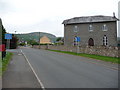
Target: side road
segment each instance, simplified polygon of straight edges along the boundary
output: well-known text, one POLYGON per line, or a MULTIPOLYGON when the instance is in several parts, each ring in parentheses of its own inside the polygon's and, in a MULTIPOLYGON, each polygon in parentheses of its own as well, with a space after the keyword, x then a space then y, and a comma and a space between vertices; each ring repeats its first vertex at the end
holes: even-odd
POLYGON ((14 53, 14 54, 11 61, 10 62, 9 66, 8 64, 8 68, 7 70, 4 74, 2 78, 2 88, 40 88, 40 84, 38 83, 37 79, 31 69, 24 56, 20 50, 21 49, 17 49, 15 50, 11 50, 9 51, 14 53))

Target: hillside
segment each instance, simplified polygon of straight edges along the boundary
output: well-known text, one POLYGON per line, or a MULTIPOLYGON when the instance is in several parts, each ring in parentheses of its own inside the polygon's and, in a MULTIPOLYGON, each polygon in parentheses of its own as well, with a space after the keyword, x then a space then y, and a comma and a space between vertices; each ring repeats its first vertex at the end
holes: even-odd
MULTIPOLYGON (((38 42, 39 40, 39 32, 31 32, 33 33, 21 34, 15 34, 19 39, 19 41, 25 41, 34 40, 38 42)), ((52 41, 50 42, 55 42, 57 37, 55 35, 48 33, 40 32, 40 38, 44 36, 46 36, 52 41)))

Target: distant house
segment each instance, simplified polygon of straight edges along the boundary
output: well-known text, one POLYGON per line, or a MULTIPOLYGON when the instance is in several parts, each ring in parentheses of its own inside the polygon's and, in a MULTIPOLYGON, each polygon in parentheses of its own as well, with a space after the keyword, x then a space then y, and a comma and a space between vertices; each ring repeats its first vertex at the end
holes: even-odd
POLYGON ((40 38, 40 44, 51 44, 52 43, 50 39, 46 36, 44 36, 40 38))
POLYGON ((80 37, 80 41, 79 45, 82 46, 102 46, 100 45, 109 46, 117 46, 117 21, 118 19, 114 16, 116 15, 112 16, 105 16, 100 15, 96 16, 91 16, 81 17, 77 17, 69 19, 63 21, 64 27, 64 45, 70 45, 74 46, 77 45, 75 37, 80 37))

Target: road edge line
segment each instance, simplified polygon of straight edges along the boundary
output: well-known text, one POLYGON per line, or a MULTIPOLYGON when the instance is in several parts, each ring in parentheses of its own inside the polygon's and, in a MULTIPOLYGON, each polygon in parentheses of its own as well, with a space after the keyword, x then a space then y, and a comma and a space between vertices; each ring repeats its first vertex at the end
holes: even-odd
POLYGON ((37 75, 35 71, 29 61, 26 56, 21 49, 21 52, 24 56, 29 65, 31 69, 38 81, 42 89, 45 90, 45 88, 41 81, 37 75))

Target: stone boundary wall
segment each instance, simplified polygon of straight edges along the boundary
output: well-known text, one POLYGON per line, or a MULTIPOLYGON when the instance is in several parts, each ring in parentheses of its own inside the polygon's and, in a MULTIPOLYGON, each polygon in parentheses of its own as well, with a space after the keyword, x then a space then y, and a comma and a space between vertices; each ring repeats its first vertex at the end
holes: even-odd
MULTIPOLYGON (((66 46, 62 45, 58 46, 50 45, 46 46, 48 45, 42 45, 41 44, 40 49, 49 49, 56 50, 65 51, 76 52, 81 53, 92 54, 105 56, 116 57, 120 57, 120 47, 113 47, 109 46, 111 47, 97 46, 82 46, 78 48, 79 47, 71 46, 66 46)), ((38 44, 37 46, 33 46, 33 48, 39 48, 38 44)))

